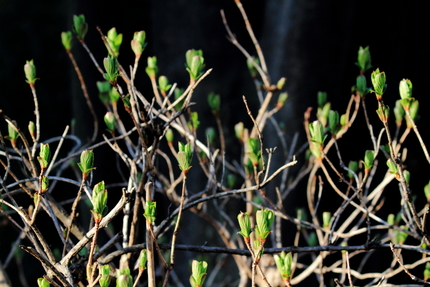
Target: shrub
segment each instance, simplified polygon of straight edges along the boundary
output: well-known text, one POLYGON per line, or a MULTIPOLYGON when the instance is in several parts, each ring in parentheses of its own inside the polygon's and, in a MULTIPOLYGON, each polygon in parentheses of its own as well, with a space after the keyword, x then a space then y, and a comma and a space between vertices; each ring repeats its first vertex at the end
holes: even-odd
POLYGON ((102 37, 108 53, 102 61, 95 59, 85 41, 88 26, 83 15, 73 17, 73 33, 69 31, 61 33, 62 43, 75 68, 93 121, 93 136, 84 144, 66 128, 61 136, 42 141, 40 118, 44 116, 38 104, 36 62, 26 61, 24 72, 34 100, 34 119, 25 130, 20 119, 10 119, 4 110, 0 116, 7 124, 7 136, 1 135, 1 161, 4 171, 1 182, 1 214, 7 221, 1 232, 15 235, 9 255, 3 262, 1 276, 14 257, 19 266, 24 266, 22 249, 38 260, 43 268, 38 286, 111 286, 172 285, 183 286, 178 273, 188 272, 191 286, 237 285, 288 286, 315 283, 343 286, 356 284, 381 285, 398 280, 397 274, 404 273, 419 283, 426 283, 430 273, 427 245, 430 236, 426 229, 430 184, 423 189, 428 202, 415 201, 409 184, 411 176, 405 165, 406 158, 405 138, 413 131, 418 138, 426 159, 430 164, 430 157, 416 125, 418 117, 418 101, 412 97, 412 81, 405 79, 399 83, 400 98, 393 109, 383 102, 386 88, 386 73, 377 68, 370 74, 371 60, 369 47, 359 48, 357 60, 357 77, 349 103, 343 112, 333 111, 326 93, 319 93, 316 114, 309 109, 304 113, 304 124, 307 140, 299 149, 296 142, 286 138, 275 116, 288 102, 288 95, 284 90, 285 78, 272 82, 261 50, 240 1, 236 0, 257 54, 255 58, 243 48, 231 31, 224 16, 224 22, 230 41, 244 53, 261 100, 257 111, 249 107, 247 97, 243 96, 243 104, 253 124, 248 127, 242 122, 229 125, 223 124, 221 98, 213 93, 208 95, 208 106, 216 120, 216 128, 207 128, 203 138, 198 136, 201 118, 193 109, 193 95, 212 70, 206 68, 203 50, 190 50, 185 53, 185 69, 189 75, 189 86, 182 90, 159 73, 156 56, 147 57, 145 71, 151 81, 153 96, 147 97, 133 83, 147 44, 145 31, 136 31, 130 45, 136 58, 130 72, 123 68, 119 56, 124 37, 113 28, 102 37), (73 34, 87 52, 104 81, 97 82, 101 104, 106 110, 103 119, 107 130, 100 132, 100 120, 72 52, 73 34), (241 152, 236 162, 225 157, 228 149, 224 135, 225 128, 234 130, 241 152), (397 193, 398 202, 389 208, 398 214, 385 215, 384 190, 392 182, 397 182, 397 188, 386 192, 397 193), (214 231, 218 234, 217 246, 184 244, 198 236, 207 236, 214 231), (363 122, 367 131, 345 142, 343 137, 359 124, 358 114, 364 114, 363 122), (291 146, 289 150, 280 151, 266 145, 263 136, 277 136, 284 147, 291 146), (306 206, 293 211, 290 199, 293 192, 306 200, 306 206), (122 180, 98 173, 97 162, 114 170, 122 180), (371 122, 367 105, 374 105, 380 122, 371 122), (352 146, 356 161, 344 162, 345 149, 352 146), (372 142, 371 151, 355 146, 357 139, 372 142), (193 183, 199 177, 204 177, 207 186, 200 192, 193 183), (191 261, 178 256, 179 250, 190 252, 196 259, 191 261), (279 133, 267 135, 265 127, 272 124, 279 133), (57 193, 65 189, 74 191, 73 196, 57 193), (285 163, 274 167, 274 156, 285 163), (76 144, 67 151, 69 140, 76 144), (96 176, 104 179, 96 183, 92 182, 96 176), (199 224, 193 214, 204 219, 199 224), (381 254, 390 259, 378 261, 381 254), (378 260, 377 266, 370 264, 371 260, 378 260), (373 132, 379 124, 380 133, 373 132), (372 88, 366 83, 370 77, 372 88))

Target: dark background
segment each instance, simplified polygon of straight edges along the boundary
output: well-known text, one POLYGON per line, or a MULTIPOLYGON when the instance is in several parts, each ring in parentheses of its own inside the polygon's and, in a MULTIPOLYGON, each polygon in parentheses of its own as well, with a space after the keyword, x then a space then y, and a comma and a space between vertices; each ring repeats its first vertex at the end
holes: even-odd
MULTIPOLYGON (((36 84, 42 118, 42 141, 61 134, 72 118, 76 120, 75 133, 83 139, 91 137, 92 121, 73 69, 60 41, 60 32, 71 29, 73 14, 85 14, 90 29, 85 40, 100 64, 106 52, 95 27, 99 26, 105 33, 114 26, 124 37, 119 59, 125 68, 132 64, 135 58, 128 45, 135 31, 143 30, 147 32, 148 45, 141 60, 135 85, 146 95, 151 96, 150 84, 144 69, 147 56, 157 56, 161 75, 165 75, 180 87, 186 87, 189 79, 184 67, 186 51, 191 48, 204 50, 206 67, 215 69, 196 91, 194 98, 204 127, 214 124, 212 117, 204 118, 209 112, 205 96, 212 91, 222 96, 222 116, 227 136, 233 136, 233 125, 241 120, 251 127, 241 96, 246 95, 253 111, 257 113, 258 103, 252 81, 246 68, 245 58, 226 38, 219 11, 223 8, 231 28, 245 48, 255 55, 255 51, 247 34, 243 21, 233 0, 99 1, 0 0, 0 109, 24 128, 33 117, 33 103, 30 90, 25 81, 23 69, 26 60, 34 59, 39 80, 36 84)), ((266 1, 244 1, 244 7, 265 54, 271 78, 275 82, 281 77, 287 77, 286 89, 290 97, 288 104, 276 118, 287 124, 287 138, 297 131, 302 132, 303 113, 309 105, 315 108, 317 91, 326 91, 334 109, 344 111, 358 72, 355 62, 359 46, 370 46, 373 67, 386 71, 388 88, 384 101, 392 107, 398 97, 398 83, 403 78, 411 79, 414 86, 414 96, 421 102, 421 119, 418 124, 427 143, 426 129, 429 119, 424 106, 428 105, 429 75, 429 57, 428 16, 421 5, 396 1, 365 1, 270 0, 266 1)), ((103 80, 80 45, 75 41, 73 50, 84 76, 101 122, 104 111, 98 100, 95 82, 103 80)), ((414 180, 412 187, 421 195, 423 186, 428 180, 428 166, 417 162, 423 153, 415 147, 417 140, 412 136, 408 141, 412 146, 408 163, 414 180)), ((357 130, 352 145, 344 149, 347 159, 359 160, 366 150, 372 147, 369 137, 357 130)), ((367 100, 370 116, 375 119, 376 102, 371 94, 367 100)), ((240 150, 232 141, 228 147, 227 158, 240 150)), ((266 135, 268 146, 279 145, 273 137, 266 135)), ((374 120, 377 132, 383 126, 374 120)), ((1 128, 4 134, 7 126, 3 124, 1 128)))

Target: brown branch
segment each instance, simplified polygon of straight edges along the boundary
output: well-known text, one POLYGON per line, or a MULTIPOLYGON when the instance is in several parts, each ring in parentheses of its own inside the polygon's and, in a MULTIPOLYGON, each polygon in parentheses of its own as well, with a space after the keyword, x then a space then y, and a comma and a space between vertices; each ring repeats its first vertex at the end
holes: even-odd
POLYGON ((401 267, 402 267, 406 274, 408 274, 413 281, 416 281, 423 284, 430 285, 430 282, 424 280, 417 277, 409 272, 403 264, 400 259, 396 253, 394 249, 395 248, 393 243, 390 242, 390 248, 397 261, 401 267))

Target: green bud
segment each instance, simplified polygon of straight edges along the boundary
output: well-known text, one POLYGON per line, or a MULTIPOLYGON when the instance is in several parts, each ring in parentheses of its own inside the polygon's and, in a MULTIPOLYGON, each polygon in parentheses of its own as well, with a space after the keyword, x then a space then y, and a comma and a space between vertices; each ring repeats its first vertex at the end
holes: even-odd
POLYGON ((260 142, 258 139, 250 138, 248 140, 248 150, 247 154, 251 161, 254 166, 256 166, 258 165, 261 158, 260 142))
POLYGON ((276 86, 278 90, 282 90, 282 89, 284 86, 286 82, 286 78, 285 77, 281 77, 283 78, 279 79, 276 85, 276 86))
POLYGON ((323 212, 322 216, 323 220, 323 227, 325 228, 329 228, 332 215, 331 216, 331 212, 323 212))
POLYGON ((412 82, 408 79, 404 79, 400 81, 399 88, 399 92, 402 100, 403 99, 408 99, 412 98, 412 82))
POLYGON ((99 270, 99 272, 101 276, 99 282, 100 287, 107 287, 110 285, 111 279, 110 273, 110 269, 109 265, 102 265, 99 270))
POLYGON ((371 58, 370 54, 369 47, 365 47, 365 48, 360 47, 358 53, 357 61, 356 65, 359 67, 360 71, 362 74, 372 67, 371 64, 371 58))
POLYGON ((184 172, 183 173, 187 174, 190 168, 191 168, 192 156, 193 155, 190 143, 184 144, 182 142, 178 142, 178 147, 177 160, 179 164, 180 169, 184 172))
POLYGON ((430 278, 430 262, 427 262, 425 267, 424 274, 424 278, 422 278, 426 281, 428 281, 430 278))
MULTIPOLYGON (((253 61, 251 59, 247 59, 247 66, 250 72, 250 73, 253 78, 257 77, 258 73, 258 71, 254 66, 253 61)), ((252 58, 258 66, 260 64, 259 59, 255 57, 252 57, 252 58)))
POLYGON ((123 37, 123 35, 122 34, 118 34, 115 27, 114 27, 110 29, 107 34, 106 40, 109 47, 108 50, 109 54, 111 54, 116 57, 120 56, 119 55, 119 50, 122 43, 123 37))
POLYGON ((80 163, 77 164, 83 174, 83 177, 86 178, 89 174, 91 170, 95 169, 94 164, 94 154, 92 150, 84 150, 81 154, 80 159, 80 163))
POLYGON ((319 91, 317 95, 318 101, 318 106, 319 108, 323 108, 326 103, 327 103, 327 94, 328 93, 324 92, 319 91))
POLYGON ((106 216, 107 210, 107 205, 108 193, 105 187, 104 181, 102 181, 95 185, 93 189, 92 199, 93 209, 92 211, 94 216, 95 221, 96 221, 100 222, 102 219, 105 214, 106 216))
POLYGON ((190 277, 190 281, 191 287, 199 287, 203 286, 204 281, 207 275, 207 269, 208 265, 206 261, 201 261, 193 260, 192 263, 192 274, 190 277))
POLYGON ((397 100, 395 105, 394 112, 395 117, 396 121, 396 124, 399 128, 402 124, 403 118, 405 114, 405 111, 402 105, 402 100, 397 100))
POLYGON ((365 97, 368 92, 366 77, 363 75, 359 75, 356 80, 356 87, 358 94, 359 92, 360 97, 365 97))
POLYGON ((283 250, 279 255, 275 254, 274 258, 277 268, 281 275, 281 277, 284 281, 285 282, 289 282, 291 278, 292 272, 292 256, 291 252, 286 254, 283 250))
POLYGON ((248 244, 249 242, 249 238, 252 231, 251 227, 251 223, 249 214, 246 212, 241 212, 237 217, 239 224, 241 230, 237 233, 243 236, 246 243, 248 244))
POLYGON ((144 216, 149 224, 151 225, 155 222, 156 218, 157 211, 156 206, 156 202, 146 201, 145 211, 144 216))
POLYGON ((17 124, 15 120, 12 120, 10 123, 8 120, 8 134, 7 139, 9 139, 10 140, 13 147, 17 146, 16 145, 16 142, 19 137, 18 129, 17 124))
POLYGON ((389 106, 385 105, 382 103, 378 108, 376 111, 380 120, 384 123, 388 122, 389 118, 390 110, 389 106))
POLYGON ((340 123, 339 114, 337 111, 330 110, 328 118, 329 127, 329 131, 334 135, 335 135, 340 131, 341 127, 340 123))
POLYGON ((41 192, 42 194, 46 192, 49 188, 49 182, 48 178, 44 175, 42 175, 41 180, 41 192))
POLYGON ((73 29, 76 34, 79 41, 83 41, 86 34, 88 30, 88 25, 85 21, 85 16, 82 14, 78 16, 76 15, 73 16, 73 20, 74 26, 73 24, 73 29))
POLYGON ((156 78, 156 74, 158 73, 157 59, 154 55, 154 57, 148 57, 147 64, 147 66, 145 70, 149 77, 154 79, 156 78))
POLYGON ((166 132, 165 136, 167 141, 167 142, 172 143, 174 139, 174 134, 172 130, 170 129, 169 128, 166 132))
POLYGON ((228 187, 231 189, 233 189, 235 185, 236 187, 237 177, 233 174, 228 174, 227 177, 228 187))
POLYGON ((47 279, 42 278, 38 278, 37 283, 38 283, 38 287, 49 287, 50 285, 49 281, 45 280, 47 279))
POLYGON ((288 98, 288 93, 286 92, 282 92, 284 93, 280 93, 277 101, 276 107, 279 109, 281 109, 284 105, 288 98))
POLYGON ((133 279, 131 275, 130 276, 130 272, 129 268, 124 268, 124 269, 120 271, 117 277, 116 283, 116 287, 132 287, 133 285, 133 279))
POLYGON ((186 67, 189 68, 192 66, 193 57, 195 56, 199 56, 203 57, 203 53, 202 50, 197 50, 191 49, 187 51, 185 57, 186 55, 186 67))
POLYGON ((389 159, 388 159, 386 163, 388 167, 389 171, 391 174, 395 175, 396 179, 398 179, 399 178, 397 166, 391 158, 389 159))
POLYGON ((50 158, 51 153, 50 150, 49 144, 41 144, 40 146, 40 150, 38 158, 37 158, 39 162, 41 169, 44 170, 48 167, 48 165, 50 158))
MULTIPOLYGON (((397 230, 393 230, 393 236, 392 240, 394 244, 404 244, 408 236, 408 234, 404 232, 397 230)), ((408 230, 408 227, 404 225, 400 226, 401 229, 408 230)))
POLYGON ((424 187, 424 191, 427 201, 430 202, 430 180, 429 183, 424 187))
POLYGON ((220 111, 220 106, 221 102, 220 97, 219 95, 214 93, 210 93, 208 96, 208 103, 210 108, 212 112, 215 116, 218 116, 220 111))
POLYGON ((169 82, 167 78, 168 77, 162 76, 160 76, 158 80, 159 85, 159 89, 164 92, 165 92, 169 91, 172 86, 169 82))
POLYGON ((190 76, 191 79, 196 80, 201 76, 204 65, 204 58, 200 56, 194 56, 192 59, 191 66, 189 70, 190 76))
POLYGON ((322 146, 323 145, 326 138, 326 135, 324 135, 324 128, 320 121, 315 121, 311 123, 310 122, 309 127, 311 137, 311 141, 316 143, 317 144, 322 146))
POLYGON ((66 32, 62 32, 61 35, 61 40, 64 47, 67 51, 70 51, 72 47, 72 42, 73 38, 71 30, 66 32))
POLYGON ((109 94, 111 90, 111 86, 112 87, 109 81, 97 81, 96 83, 99 93, 99 97, 103 104, 107 104, 110 102, 110 98, 109 94))
POLYGON ((110 92, 109 94, 110 100, 113 104, 117 103, 117 102, 121 97, 121 96, 117 90, 113 87, 112 87, 110 92))
POLYGON ((274 212, 268 209, 261 209, 256 212, 256 228, 255 226, 256 234, 256 239, 260 241, 263 246, 268 236, 272 231, 270 230, 274 220, 275 216, 274 217, 274 212))
POLYGON ((240 122, 238 123, 234 126, 235 134, 237 138, 238 139, 243 142, 244 138, 244 126, 243 122, 240 122))
POLYGON ((340 118, 340 123, 342 127, 346 125, 347 121, 347 116, 346 114, 342 114, 340 118))
POLYGON ((382 99, 382 95, 385 93, 386 87, 386 77, 385 72, 380 72, 379 68, 378 70, 377 68, 373 73, 372 71, 371 78, 374 89, 373 92, 375 93, 378 100, 378 101, 382 99))
POLYGON ((147 256, 147 251, 146 249, 142 249, 139 256, 138 263, 138 267, 141 272, 145 270, 146 270, 147 256))
POLYGON ((310 233, 307 239, 308 246, 313 247, 317 245, 318 244, 318 240, 316 235, 315 232, 311 232, 313 233, 310 233))
MULTIPOLYGON (((358 169, 358 162, 356 161, 350 161, 348 165, 348 169, 349 169, 355 173, 357 173, 358 169)), ((348 177, 352 179, 353 177, 354 179, 354 174, 350 172, 348 172, 348 177)))
POLYGON ((103 63, 106 73, 103 75, 106 80, 107 80, 114 85, 116 84, 118 76, 119 76, 118 69, 119 66, 117 58, 109 54, 108 57, 104 58, 103 63))
POLYGON ((111 112, 107 112, 104 117, 104 120, 108 130, 111 133, 113 133, 115 129, 115 125, 116 121, 114 114, 111 112))
POLYGON ((35 123, 32 121, 30 121, 28 125, 28 129, 31 136, 33 139, 35 136, 35 123))
POLYGON ((193 81, 197 80, 201 75, 204 67, 204 63, 203 52, 200 50, 188 50, 186 53, 186 69, 189 73, 190 75, 190 79, 193 81))
POLYGON ((147 44, 145 43, 146 35, 145 31, 142 30, 142 31, 135 32, 133 36, 133 40, 131 42, 131 47, 137 58, 141 58, 140 57, 145 48, 147 44))
MULTIPOLYGON (((174 93, 175 101, 183 95, 184 91, 183 89, 177 88, 174 91, 174 93)), ((176 111, 177 110, 180 110, 182 107, 185 99, 182 99, 182 100, 178 102, 175 106, 176 111)))
POLYGON ((370 171, 373 166, 374 158, 374 151, 372 150, 366 150, 365 153, 364 159, 364 163, 365 173, 371 172, 370 171))
POLYGON ((26 80, 26 81, 30 86, 34 86, 36 79, 37 81, 36 74, 36 68, 33 60, 29 60, 31 61, 26 61, 26 64, 24 65, 24 69, 26 80))
POLYGON ((200 124, 199 120, 198 119, 198 113, 196 112, 191 112, 190 115, 190 119, 189 126, 192 131, 196 131, 200 124))
POLYGON ((209 144, 213 145, 217 135, 216 130, 212 127, 208 127, 205 132, 207 140, 208 140, 209 144))

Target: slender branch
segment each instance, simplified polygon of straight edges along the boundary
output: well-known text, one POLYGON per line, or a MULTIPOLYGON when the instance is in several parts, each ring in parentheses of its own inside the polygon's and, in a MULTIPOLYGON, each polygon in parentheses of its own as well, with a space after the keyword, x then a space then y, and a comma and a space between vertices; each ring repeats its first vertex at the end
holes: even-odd
POLYGON ((66 50, 67 53, 73 65, 79 80, 88 108, 89 108, 93 118, 93 122, 94 128, 92 137, 88 144, 90 144, 94 142, 95 141, 98 134, 98 119, 92 104, 92 102, 89 96, 86 84, 83 77, 79 67, 75 59, 71 50, 66 50))
POLYGON ((390 241, 390 248, 394 256, 399 264, 403 269, 407 275, 409 275, 412 280, 426 285, 430 285, 430 282, 426 281, 415 276, 408 271, 403 264, 394 249, 394 243, 393 245, 390 241))

